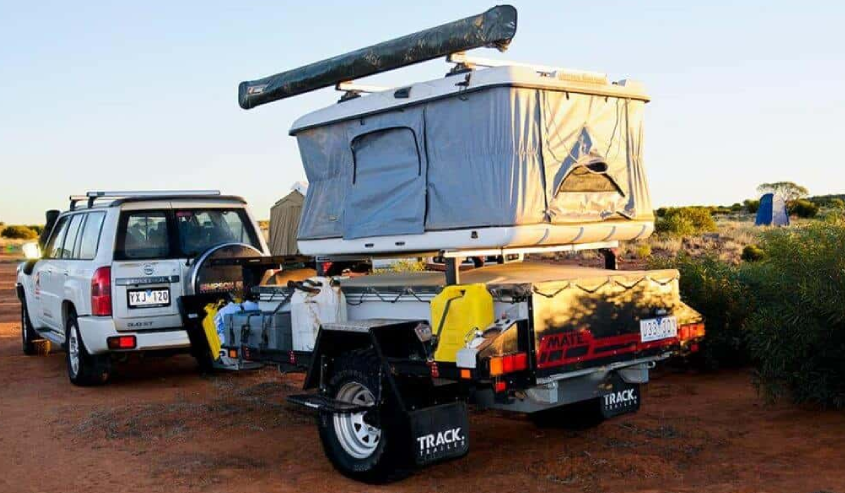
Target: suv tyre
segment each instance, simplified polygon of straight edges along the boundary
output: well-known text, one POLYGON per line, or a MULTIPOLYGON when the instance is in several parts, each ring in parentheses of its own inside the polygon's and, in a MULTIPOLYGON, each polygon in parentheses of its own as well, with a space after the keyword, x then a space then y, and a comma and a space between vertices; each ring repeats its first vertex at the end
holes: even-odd
POLYGON ((108 356, 101 356, 90 355, 85 348, 80 335, 78 322, 75 314, 71 313, 66 324, 66 359, 68 376, 72 384, 79 386, 88 386, 104 384, 108 380, 109 372, 109 361, 108 356))
POLYGON ((37 352, 34 341, 39 338, 32 326, 31 320, 25 302, 21 302, 21 325, 22 347, 23 353, 26 355, 35 355, 37 352))

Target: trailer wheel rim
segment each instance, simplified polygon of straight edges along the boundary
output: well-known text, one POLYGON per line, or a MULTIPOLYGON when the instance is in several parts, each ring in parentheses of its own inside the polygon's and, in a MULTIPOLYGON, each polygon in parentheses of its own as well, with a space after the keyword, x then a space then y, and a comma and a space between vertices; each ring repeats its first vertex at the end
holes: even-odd
POLYGON ((73 377, 79 372, 79 343, 76 328, 72 325, 69 330, 68 349, 68 353, 71 370, 73 377))
MULTIPOLYGON (((381 436, 381 430, 365 422, 364 417, 365 413, 335 414, 333 418, 335 431, 339 442, 346 453, 357 459, 364 459, 372 455, 378 446, 381 436)), ((369 389, 360 383, 352 381, 345 384, 338 391, 336 399, 342 401, 362 405, 370 405, 375 404, 375 397, 369 389)))

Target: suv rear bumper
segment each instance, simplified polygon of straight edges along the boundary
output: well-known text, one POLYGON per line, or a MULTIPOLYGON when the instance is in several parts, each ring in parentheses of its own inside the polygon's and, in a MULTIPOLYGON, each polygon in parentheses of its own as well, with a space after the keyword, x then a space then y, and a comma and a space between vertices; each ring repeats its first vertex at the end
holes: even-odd
POLYGON ((78 318, 80 334, 87 351, 92 354, 101 354, 111 352, 107 344, 108 337, 117 336, 136 336, 136 347, 130 351, 160 350, 190 348, 190 343, 187 332, 183 329, 132 332, 126 331, 117 332, 112 318, 87 316, 78 318))

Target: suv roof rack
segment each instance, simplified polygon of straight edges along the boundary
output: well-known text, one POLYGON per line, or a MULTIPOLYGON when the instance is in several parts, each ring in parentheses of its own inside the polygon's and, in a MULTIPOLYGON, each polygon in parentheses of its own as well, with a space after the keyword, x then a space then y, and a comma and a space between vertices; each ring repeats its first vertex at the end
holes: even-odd
POLYGON ((222 195, 219 190, 159 190, 155 191, 89 191, 84 195, 73 195, 69 197, 70 203, 69 210, 75 210, 78 202, 87 201, 87 207, 90 208, 94 205, 95 201, 101 199, 119 199, 167 197, 218 196, 222 195))

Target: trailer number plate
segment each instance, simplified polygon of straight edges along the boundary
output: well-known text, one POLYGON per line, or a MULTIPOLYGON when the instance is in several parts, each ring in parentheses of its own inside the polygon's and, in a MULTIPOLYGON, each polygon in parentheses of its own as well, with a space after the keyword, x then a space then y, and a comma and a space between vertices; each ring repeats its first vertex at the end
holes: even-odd
POLYGON ((648 342, 677 337, 678 329, 677 319, 673 316, 641 320, 640 322, 641 342, 648 342))

